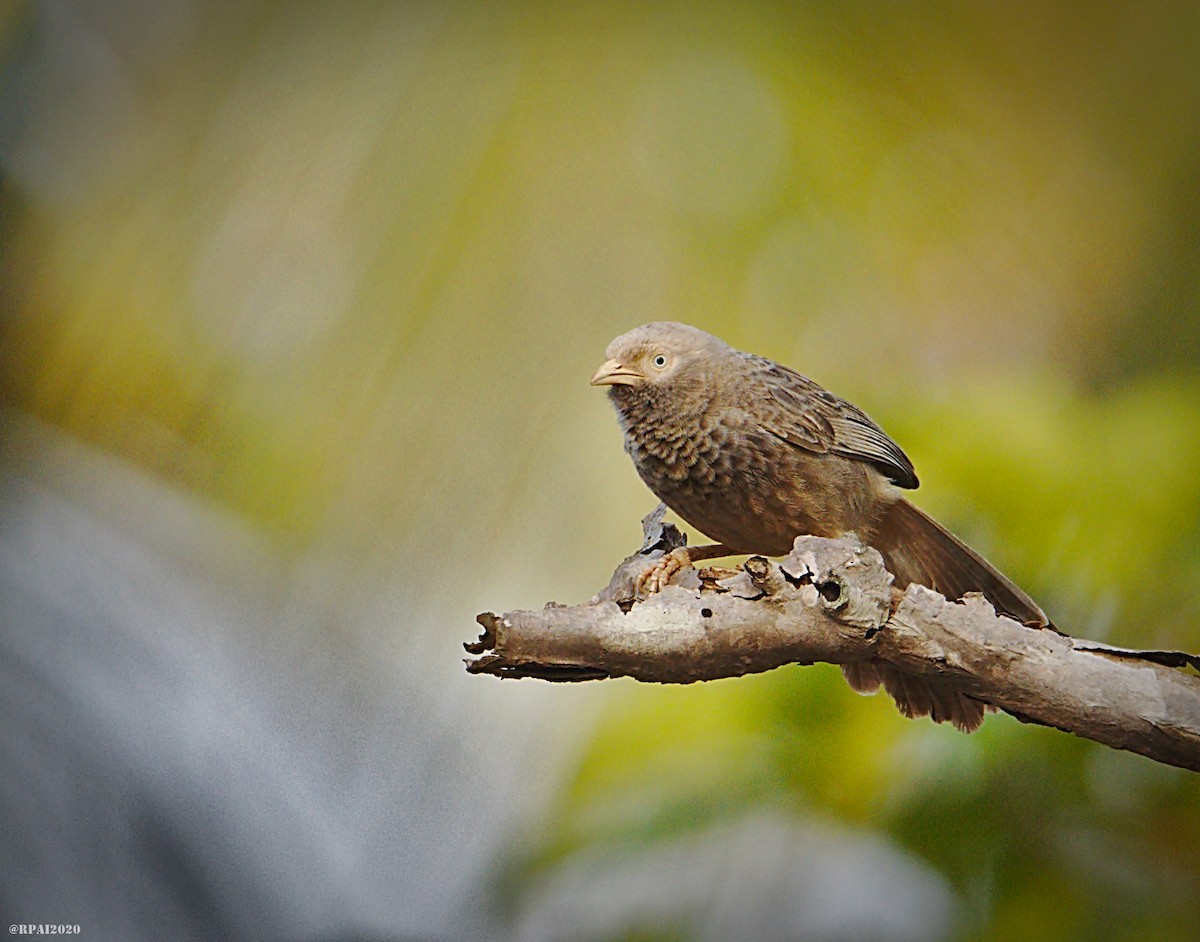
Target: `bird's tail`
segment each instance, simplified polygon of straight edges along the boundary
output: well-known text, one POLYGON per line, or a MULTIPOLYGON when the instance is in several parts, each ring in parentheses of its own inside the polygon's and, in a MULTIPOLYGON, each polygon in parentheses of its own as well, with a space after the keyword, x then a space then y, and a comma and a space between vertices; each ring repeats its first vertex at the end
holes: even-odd
MULTIPOLYGON (((895 578, 895 587, 902 589, 913 583, 930 587, 950 599, 959 599, 969 592, 981 592, 999 612, 1034 627, 1052 627, 1044 612, 1027 594, 981 556, 916 507, 901 498, 891 507, 872 541, 895 578)), ((847 664, 843 671, 853 688, 865 693, 875 692, 881 681, 903 714, 911 717, 928 715, 937 722, 949 721, 968 733, 979 727, 986 706, 950 686, 920 680, 878 663, 847 664)))
POLYGON ((895 578, 895 586, 902 590, 910 584, 924 585, 953 600, 960 599, 969 592, 980 592, 1001 613, 1033 627, 1050 627, 1050 622, 1042 609, 1023 591, 984 558, 923 512, 901 498, 893 504, 872 541, 895 578))

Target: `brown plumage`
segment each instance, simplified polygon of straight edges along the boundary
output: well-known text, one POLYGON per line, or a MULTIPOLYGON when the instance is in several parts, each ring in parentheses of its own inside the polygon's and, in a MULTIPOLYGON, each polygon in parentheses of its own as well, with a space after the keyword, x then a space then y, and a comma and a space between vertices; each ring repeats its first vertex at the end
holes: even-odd
MULTIPOLYGON (((591 380, 594 385, 606 385, 625 434, 625 446, 645 484, 680 517, 734 553, 785 555, 798 535, 837 537, 851 531, 881 552, 900 589, 917 582, 956 600, 971 591, 981 592, 1000 611, 1028 624, 1049 625, 1046 615, 1031 598, 983 558, 902 497, 901 490, 915 488, 919 483, 908 457, 865 413, 798 373, 768 359, 741 352, 697 328, 669 321, 641 326, 613 340, 606 352, 608 359, 591 380)), ((858 691, 873 692, 881 681, 907 716, 929 715, 970 732, 982 721, 984 705, 943 685, 927 684, 880 665, 860 664, 845 668, 847 678, 858 691)))

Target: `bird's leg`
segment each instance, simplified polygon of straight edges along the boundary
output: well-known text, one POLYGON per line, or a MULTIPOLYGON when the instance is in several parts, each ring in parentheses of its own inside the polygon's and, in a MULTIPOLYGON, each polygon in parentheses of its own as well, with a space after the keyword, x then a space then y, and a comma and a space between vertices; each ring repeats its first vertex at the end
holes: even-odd
POLYGON ((643 597, 660 591, 668 585, 672 577, 681 570, 697 561, 734 555, 738 552, 722 544, 709 544, 701 546, 676 548, 661 557, 638 578, 635 588, 638 596, 643 597))

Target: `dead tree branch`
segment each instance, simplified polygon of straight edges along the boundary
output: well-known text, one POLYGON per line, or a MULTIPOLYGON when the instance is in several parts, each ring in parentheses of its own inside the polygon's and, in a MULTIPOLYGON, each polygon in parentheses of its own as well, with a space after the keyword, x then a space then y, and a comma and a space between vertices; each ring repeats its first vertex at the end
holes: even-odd
POLYGON ((682 541, 677 529, 648 517, 646 545, 618 568, 609 587, 587 605, 479 615, 484 634, 465 648, 478 658, 466 662, 469 672, 570 682, 624 676, 647 682, 686 683, 765 671, 788 663, 884 666, 912 677, 950 685, 965 695, 1025 720, 1053 727, 1168 764, 1200 771, 1200 677, 1179 667, 1200 668, 1199 658, 1177 652, 1124 650, 1025 626, 997 614, 981 596, 954 603, 923 587, 911 586, 901 597, 877 552, 850 539, 798 538, 792 553, 778 563, 754 556, 739 570, 685 570, 663 591, 637 601, 632 590, 638 572, 682 541))

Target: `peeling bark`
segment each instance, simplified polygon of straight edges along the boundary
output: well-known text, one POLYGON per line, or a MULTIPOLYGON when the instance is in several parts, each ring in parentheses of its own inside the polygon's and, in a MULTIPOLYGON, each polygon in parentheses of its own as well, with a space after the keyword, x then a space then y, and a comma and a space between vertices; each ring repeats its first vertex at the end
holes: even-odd
POLYGON ((884 666, 914 678, 950 684, 963 694, 1029 722, 1050 726, 1162 762, 1200 772, 1200 658, 1179 652, 1122 649, 1025 626, 1000 615, 979 595, 955 603, 924 587, 910 586, 902 596, 891 588, 892 579, 877 552, 853 539, 797 538, 792 553, 779 562, 753 556, 739 569, 685 569, 662 591, 643 599, 633 597, 638 575, 684 540, 657 512, 645 519, 646 539, 641 550, 619 565, 609 586, 586 605, 479 615, 484 630, 478 642, 467 643, 469 673, 574 681, 626 676, 645 682, 686 683, 765 671, 788 663, 884 666))

